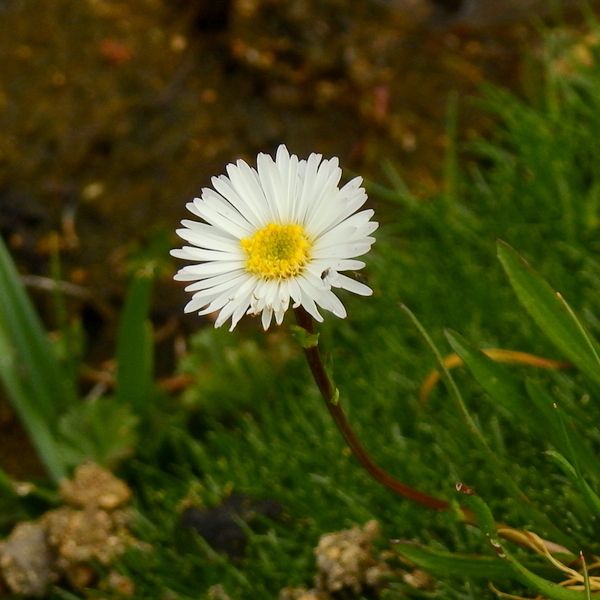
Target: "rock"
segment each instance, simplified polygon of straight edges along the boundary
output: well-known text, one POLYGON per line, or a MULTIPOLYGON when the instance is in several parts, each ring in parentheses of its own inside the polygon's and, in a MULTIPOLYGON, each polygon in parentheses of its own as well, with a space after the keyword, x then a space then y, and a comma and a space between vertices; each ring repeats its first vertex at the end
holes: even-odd
POLYGON ((219 506, 207 509, 203 509, 192 507, 186 509, 182 514, 181 521, 184 528, 192 529, 202 536, 213 549, 227 555, 231 558, 240 558, 243 554, 247 540, 246 534, 239 522, 241 520, 249 524, 257 520, 260 516, 272 519, 279 518, 282 512, 282 507, 277 502, 270 500, 259 500, 239 494, 232 494, 219 506))
POLYGON ((331 596, 325 592, 314 589, 296 588, 287 587, 287 588, 282 589, 279 595, 279 600, 330 600, 331 596))
MULTIPOLYGON (((78 468, 72 481, 61 483, 61 496, 72 506, 65 506, 46 512, 38 521, 18 524, 7 540, 0 544, 0 598, 4 584, 14 594, 30 597, 43 597, 51 583, 65 578, 75 590, 88 587, 97 580, 97 563, 107 567, 131 545, 144 546, 129 533, 130 513, 120 507, 130 499, 131 492, 126 484, 101 467, 89 463, 78 468)), ((102 584, 106 590, 124 595, 134 595, 133 583, 125 577, 109 571, 102 584)))
POLYGON ((104 510, 91 507, 82 510, 78 510, 68 507, 63 507, 48 512, 43 516, 42 521, 46 528, 49 544, 57 553, 58 562, 64 565, 98 561, 102 564, 106 565, 123 552, 126 545, 126 533, 122 523, 124 515, 117 512, 110 513, 104 510))
POLYGON ((434 587, 434 581, 432 577, 426 572, 420 569, 415 569, 411 572, 407 572, 402 575, 402 578, 405 583, 416 589, 423 590, 432 590, 434 587))
POLYGON ((133 597, 135 594, 135 583, 128 577, 114 571, 111 571, 105 579, 100 582, 100 589, 105 590, 113 594, 113 598, 115 593, 120 598, 126 596, 133 597))
POLYGON ((221 584, 211 586, 208 590, 207 593, 209 600, 231 600, 231 597, 227 593, 225 589, 221 584))
POLYGON ((332 533, 322 536, 315 551, 317 566, 316 587, 320 590, 333 593, 343 590, 349 590, 358 594, 366 587, 376 587, 385 576, 392 572, 385 562, 377 561, 373 555, 372 541, 379 536, 379 525, 377 521, 371 520, 362 527, 354 527, 350 529, 332 533))
POLYGON ((222 507, 217 507, 209 509, 200 509, 191 507, 185 510, 182 515, 181 521, 184 528, 191 529, 198 533, 215 551, 227 555, 233 559, 242 557, 247 543, 247 537, 243 529, 236 520, 236 515, 222 507))
POLYGON ((49 586, 55 579, 53 571, 53 554, 48 546, 45 528, 38 522, 22 522, 15 527, 10 535, 0 546, 0 573, 10 591, 15 594, 31 597, 40 597, 44 596, 49 586))
POLYGON ((100 466, 93 463, 84 463, 75 470, 73 479, 61 482, 60 491, 62 497, 67 504, 78 507, 96 507, 110 511, 128 502, 131 497, 131 490, 124 482, 116 477, 109 471, 100 466))

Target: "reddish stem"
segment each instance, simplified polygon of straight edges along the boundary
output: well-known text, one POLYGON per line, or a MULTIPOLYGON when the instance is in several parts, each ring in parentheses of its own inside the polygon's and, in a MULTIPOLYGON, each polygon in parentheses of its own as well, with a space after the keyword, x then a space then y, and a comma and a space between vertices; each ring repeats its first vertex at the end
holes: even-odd
MULTIPOLYGON (((318 345, 303 348, 312 374, 327 408, 344 439, 358 461, 375 480, 395 493, 416 503, 434 510, 449 510, 449 502, 429 495, 413 488, 395 478, 374 462, 352 429, 338 400, 335 386, 326 371, 322 359, 318 345)), ((314 335, 314 325, 312 317, 302 308, 297 308, 295 312, 297 323, 302 328, 310 335, 314 335)))

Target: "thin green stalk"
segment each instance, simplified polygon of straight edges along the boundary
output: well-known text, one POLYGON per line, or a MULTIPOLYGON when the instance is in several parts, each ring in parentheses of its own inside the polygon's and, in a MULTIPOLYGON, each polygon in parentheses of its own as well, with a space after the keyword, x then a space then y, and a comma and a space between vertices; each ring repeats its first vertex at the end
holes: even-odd
POLYGON ((505 472, 499 460, 487 442, 483 434, 471 415, 466 405, 459 389, 445 364, 441 355, 433 341, 423 326, 411 310, 405 305, 400 306, 407 314, 417 329, 432 351, 448 385, 461 415, 469 431, 477 440, 485 451, 491 461, 495 466, 505 482, 522 501, 530 502, 526 495, 520 490, 516 484, 505 472))
POLYGON ((34 402, 35 395, 31 390, 24 386, 15 363, 15 357, 11 347, 0 324, 0 379, 3 383, 12 405, 28 433, 30 438, 36 449, 39 457, 54 481, 58 482, 66 476, 66 470, 55 439, 49 429, 47 422, 38 410, 39 405, 34 402))
POLYGON ((533 515, 538 522, 552 532, 556 539, 568 544, 572 541, 553 524, 550 518, 536 508, 528 497, 508 474, 504 466, 487 442, 481 430, 476 423, 470 413, 459 389, 449 371, 445 365, 442 357, 437 347, 414 313, 405 305, 401 303, 401 307, 409 317, 432 351, 444 376, 445 380, 456 403, 458 409, 468 429, 479 443, 487 455, 491 464, 498 476, 519 500, 528 508, 530 512, 524 512, 523 516, 529 518, 533 515))

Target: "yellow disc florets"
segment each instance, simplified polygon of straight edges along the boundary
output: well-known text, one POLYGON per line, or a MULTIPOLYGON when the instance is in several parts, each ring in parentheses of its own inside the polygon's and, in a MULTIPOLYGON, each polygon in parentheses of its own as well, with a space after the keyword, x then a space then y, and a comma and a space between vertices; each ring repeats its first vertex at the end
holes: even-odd
POLYGON ((250 237, 242 239, 240 243, 247 255, 246 268, 248 272, 265 279, 285 279, 297 276, 308 262, 310 258, 309 254, 312 244, 303 227, 297 224, 280 224, 270 223, 259 230, 250 237))

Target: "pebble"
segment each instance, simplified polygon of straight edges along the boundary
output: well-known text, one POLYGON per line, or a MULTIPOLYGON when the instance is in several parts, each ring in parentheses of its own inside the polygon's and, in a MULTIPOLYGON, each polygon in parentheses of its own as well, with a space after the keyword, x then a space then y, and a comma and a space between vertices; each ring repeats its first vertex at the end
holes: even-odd
POLYGON ((0 574, 9 590, 15 594, 35 598, 44 596, 48 587, 55 579, 52 553, 48 545, 45 528, 39 522, 22 522, 15 527, 10 535, 0 546, 0 574))

